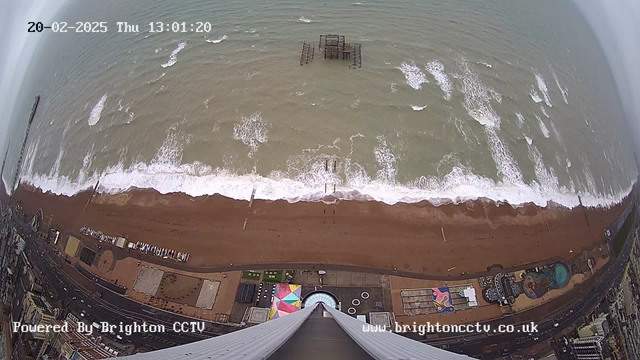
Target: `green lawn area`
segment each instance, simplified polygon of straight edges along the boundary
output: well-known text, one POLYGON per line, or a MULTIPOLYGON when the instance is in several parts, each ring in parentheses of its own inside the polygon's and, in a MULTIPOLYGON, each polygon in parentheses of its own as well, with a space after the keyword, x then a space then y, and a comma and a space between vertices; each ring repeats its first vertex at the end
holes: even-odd
POLYGON ((261 272, 247 271, 243 271, 242 274, 242 279, 249 280, 259 281, 261 276, 261 272))
POLYGON ((613 240, 613 244, 615 255, 618 256, 622 250, 627 239, 629 233, 632 227, 634 216, 635 218, 636 210, 635 207, 629 214, 622 227, 618 233, 613 240))
POLYGON ((283 270, 266 270, 265 272, 264 270, 263 282, 274 283, 282 283, 283 279, 283 270))

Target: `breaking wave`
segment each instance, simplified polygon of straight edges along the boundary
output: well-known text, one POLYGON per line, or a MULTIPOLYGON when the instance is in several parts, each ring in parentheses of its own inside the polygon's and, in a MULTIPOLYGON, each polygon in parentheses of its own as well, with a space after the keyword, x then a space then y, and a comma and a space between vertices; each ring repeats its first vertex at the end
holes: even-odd
POLYGON ((561 93, 562 96, 565 103, 566 104, 568 105, 568 101, 567 94, 568 93, 567 89, 563 87, 560 83, 559 79, 555 71, 556 70, 551 69, 553 78, 554 78, 556 84, 561 93))
MULTIPOLYGON (((459 164, 441 178, 433 176, 422 176, 407 184, 389 183, 382 179, 372 179, 366 175, 363 167, 347 158, 344 162, 342 175, 328 175, 324 170, 324 163, 311 162, 310 172, 294 177, 283 177, 278 171, 266 176, 254 174, 239 174, 229 170, 211 167, 199 162, 184 164, 162 162, 160 157, 149 163, 137 163, 125 168, 122 163, 106 168, 98 174, 94 173, 81 181, 64 176, 56 177, 38 174, 24 174, 22 181, 46 191, 70 196, 91 188, 100 180, 99 191, 110 194, 120 193, 134 188, 153 189, 163 194, 181 192, 191 196, 202 196, 216 194, 240 200, 249 200, 252 188, 256 188, 255 198, 266 200, 286 200, 291 203, 301 201, 321 201, 328 198, 321 183, 336 182, 336 192, 331 196, 345 200, 376 200, 388 204, 421 202, 426 200, 435 205, 461 202, 485 198, 510 204, 515 206, 530 203, 545 207, 549 200, 568 207, 579 206, 577 195, 581 195, 584 206, 607 207, 619 203, 631 190, 631 186, 615 194, 595 195, 590 192, 576 192, 571 188, 556 185, 555 181, 537 155, 536 175, 540 181, 530 184, 496 181, 476 174, 459 164)), ((380 160, 392 160, 383 147, 380 152, 380 160)), ((393 171, 390 167, 379 170, 383 178, 393 171)))
POLYGON ((255 155, 260 145, 266 143, 268 140, 268 131, 269 125, 267 121, 261 116, 260 112, 256 112, 249 117, 242 117, 241 122, 234 125, 233 136, 234 139, 239 140, 244 144, 250 148, 248 155, 251 159, 255 155))
MULTIPOLYGON (((542 155, 531 138, 525 136, 530 161, 534 164, 535 180, 525 181, 523 174, 509 147, 509 143, 501 138, 501 120, 493 106, 503 97, 483 82, 466 59, 458 63, 461 75, 457 76, 464 99, 463 105, 471 119, 454 119, 455 125, 459 130, 469 126, 470 120, 481 124, 484 131, 478 134, 461 132, 467 141, 479 140, 484 133, 496 170, 496 178, 479 175, 450 155, 446 160, 453 167, 437 176, 424 176, 400 181, 398 170, 400 159, 393 137, 379 135, 372 154, 375 159, 374 170, 351 159, 356 144, 366 137, 358 133, 349 137, 351 150, 347 156, 324 154, 320 150, 332 153, 343 145, 338 137, 331 145, 320 146, 290 157, 286 160, 286 169, 259 175, 254 168, 251 172, 233 170, 231 155, 225 157, 224 166, 216 168, 198 161, 183 163, 184 147, 189 138, 177 130, 177 125, 170 127, 162 144, 149 162, 136 162, 125 167, 123 158, 117 164, 97 171, 91 167, 96 151, 92 148, 84 156, 78 176, 72 178, 59 171, 62 166, 66 167, 63 147, 59 152, 50 171, 43 175, 34 170, 34 162, 44 150, 38 139, 29 144, 22 171, 22 181, 46 191, 69 196, 90 188, 100 181, 100 192, 113 194, 136 188, 154 189, 163 194, 177 192, 198 196, 217 194, 240 200, 248 200, 254 187, 256 199, 296 201, 322 201, 335 198, 347 200, 375 200, 390 204, 428 201, 435 205, 457 203, 484 198, 517 206, 527 203, 545 206, 551 201, 569 207, 578 206, 578 194, 585 206, 605 207, 617 204, 630 192, 631 186, 627 189, 597 191, 592 174, 585 168, 586 186, 579 187, 560 185, 554 169, 545 165, 542 155), (327 193, 324 184, 335 184, 335 192, 327 193), (327 170, 329 160, 337 165, 327 170)), ((242 118, 233 127, 233 137, 248 148, 247 157, 255 159, 260 146, 267 143, 271 124, 257 112, 242 118)), ((416 66, 404 63, 408 82, 411 78, 415 86, 427 81, 416 66)), ((535 115, 545 137, 549 137, 549 131, 540 117, 535 115)), ((517 122, 526 129, 524 116, 516 111, 517 122)), ((96 106, 106 100, 106 93, 96 106)), ((572 166, 566 158, 566 167, 572 166)))
POLYGON ((444 97, 446 100, 450 100, 452 91, 452 85, 448 75, 444 71, 444 66, 441 62, 437 60, 433 60, 427 64, 426 70, 432 75, 442 90, 445 93, 444 97))
POLYGON ((552 107, 553 107, 553 105, 550 99, 550 97, 547 85, 544 79, 539 73, 535 72, 534 73, 538 88, 542 94, 544 98, 544 100, 547 106, 552 107))
POLYGON ((531 86, 530 91, 530 96, 532 100, 536 103, 541 103, 543 100, 533 86, 531 86))
POLYGON ((463 86, 462 91, 465 96, 465 101, 464 106, 470 117, 483 125, 487 138, 487 142, 493 159, 496 166, 497 174, 503 183, 508 184, 525 186, 523 176, 507 145, 506 146, 499 136, 500 124, 500 118, 491 105, 491 99, 501 102, 502 96, 493 89, 482 83, 477 73, 473 71, 472 67, 466 60, 462 60, 459 65, 463 73, 462 78, 463 86))
POLYGON ((89 126, 92 126, 98 123, 99 120, 104 107, 104 105, 107 99, 107 94, 105 93, 95 106, 92 109, 89 116, 88 121, 89 126))
POLYGON ((538 121, 540 129, 545 138, 549 138, 550 136, 549 130, 548 129, 545 124, 542 120, 538 115, 534 114, 534 115, 538 121))
POLYGON ((550 118, 550 117, 545 108, 543 105, 540 105, 540 109, 544 116, 548 118, 550 118))
POLYGON ((418 91, 422 88, 422 84, 430 82, 426 78, 425 74, 421 70, 421 69, 412 62, 411 64, 404 62, 397 68, 404 74, 407 84, 418 91))
POLYGON ((462 60, 459 65, 463 73, 461 80, 462 82, 462 91, 465 96, 464 107, 472 118, 484 126, 500 127, 500 118, 491 105, 491 99, 501 99, 495 91, 482 83, 478 74, 474 72, 470 65, 466 60, 462 60))
POLYGON ((220 43, 228 38, 228 37, 226 34, 222 36, 215 40, 206 39, 205 41, 211 43, 216 44, 220 43))
POLYGON ((185 42, 179 43, 176 49, 173 50, 169 57, 169 59, 166 64, 161 64, 162 67, 165 68, 173 66, 177 61, 177 55, 180 51, 186 47, 187 43, 186 40, 185 42))
MULTIPOLYGON (((476 174, 470 169, 458 163, 444 176, 421 176, 412 181, 401 183, 397 180, 397 156, 393 151, 394 147, 385 136, 378 136, 377 145, 373 151, 378 167, 375 178, 369 177, 364 167, 351 159, 356 141, 365 137, 359 133, 349 137, 351 150, 348 156, 342 157, 320 153, 319 148, 338 148, 339 138, 331 145, 319 147, 288 158, 286 171, 273 171, 266 176, 232 171, 225 160, 225 168, 214 168, 200 162, 182 163, 184 146, 190 140, 174 126, 167 130, 165 139, 151 161, 135 163, 125 168, 122 157, 118 164, 99 171, 91 170, 93 148, 86 154, 78 177, 72 179, 55 171, 45 175, 33 172, 33 162, 38 156, 38 139, 30 144, 24 162, 22 181, 45 191, 70 196, 91 188, 100 180, 99 192, 114 194, 137 188, 154 189, 162 194, 181 192, 191 196, 201 196, 217 194, 240 200, 249 200, 253 187, 256 191, 255 198, 266 200, 285 200, 289 202, 330 200, 335 199, 368 201, 375 200, 390 204, 428 201, 435 205, 457 203, 484 198, 517 206, 528 202, 545 207, 551 201, 569 207, 579 206, 577 195, 581 195, 584 206, 607 207, 618 203, 631 191, 631 186, 615 193, 597 194, 594 188, 578 192, 571 186, 567 188, 559 185, 553 169, 546 169, 541 155, 531 140, 527 138, 530 158, 534 163, 537 180, 529 184, 525 182, 508 148, 498 136, 498 127, 485 127, 491 151, 502 179, 497 181, 476 174), (335 193, 327 194, 324 187, 327 183, 336 185, 335 193), (329 160, 337 162, 337 169, 325 167, 329 160)), ((234 127, 234 134, 250 147, 266 142, 266 122, 257 112, 234 127)))

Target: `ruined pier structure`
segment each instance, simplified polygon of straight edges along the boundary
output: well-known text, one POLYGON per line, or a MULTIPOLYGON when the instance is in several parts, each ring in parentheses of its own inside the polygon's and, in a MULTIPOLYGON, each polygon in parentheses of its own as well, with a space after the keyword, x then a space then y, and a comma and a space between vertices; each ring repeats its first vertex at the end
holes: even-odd
MULTIPOLYGON (((351 61, 350 68, 361 68, 362 66, 361 44, 357 43, 346 43, 344 35, 327 34, 319 36, 319 51, 322 51, 324 59, 334 59, 351 61)), ((304 41, 301 54, 300 65, 308 64, 314 60, 314 47, 310 42, 304 41)))

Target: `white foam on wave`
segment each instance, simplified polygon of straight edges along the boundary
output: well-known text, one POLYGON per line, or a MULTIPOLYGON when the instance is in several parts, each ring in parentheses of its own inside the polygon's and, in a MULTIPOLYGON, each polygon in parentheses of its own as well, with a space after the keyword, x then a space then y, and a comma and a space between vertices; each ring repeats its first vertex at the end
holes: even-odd
POLYGON ((187 43, 186 41, 178 44, 177 48, 173 50, 168 59, 167 63, 163 64, 161 64, 161 67, 165 68, 173 66, 177 61, 177 55, 180 51, 186 47, 187 43))
POLYGON ((3 176, 5 175, 1 175, 0 177, 2 182, 3 182, 4 188, 8 195, 12 195, 14 190, 9 187, 8 184, 8 180, 3 176))
POLYGON ((428 107, 426 106, 428 105, 421 106, 411 105, 411 108, 415 111, 420 111, 428 107))
POLYGON ((556 70, 551 69, 552 73, 552 75, 558 88, 560 91, 564 101, 568 106, 568 100, 567 93, 568 93, 567 89, 563 87, 560 83, 559 79, 555 71, 556 70))
MULTIPOLYGON (((584 206, 605 207, 616 205, 630 192, 631 188, 623 189, 612 195, 600 195, 587 192, 575 192, 564 187, 546 187, 538 183, 527 185, 498 182, 476 174, 462 166, 454 166, 452 170, 441 178, 433 176, 422 176, 407 184, 391 183, 368 177, 362 166, 353 162, 348 158, 343 162, 345 169, 343 177, 334 176, 324 177, 319 173, 324 171, 324 160, 320 161, 320 167, 314 162, 309 162, 309 171, 295 178, 282 176, 278 171, 264 177, 254 174, 240 174, 226 169, 214 168, 199 162, 184 164, 160 161, 160 156, 150 163, 137 163, 125 168, 121 162, 98 173, 93 173, 83 182, 63 176, 55 177, 32 173, 23 175, 23 181, 44 191, 50 191, 56 194, 70 196, 93 187, 99 178, 101 192, 111 194, 123 192, 133 188, 154 189, 162 194, 181 192, 191 196, 200 196, 216 194, 240 200, 249 200, 252 188, 256 187, 255 199, 272 200, 284 199, 290 202, 307 201, 322 201, 328 195, 324 193, 324 183, 337 183, 335 197, 346 200, 377 200, 388 204, 405 203, 414 203, 426 200, 435 205, 452 202, 456 203, 483 198, 507 202, 514 206, 531 202, 544 207, 550 200, 568 207, 579 206, 577 195, 581 195, 584 206)), ((544 173, 549 173, 540 161, 535 174, 546 180, 544 173)), ((554 181, 545 180, 548 184, 554 181)))
POLYGON ((543 100, 535 89, 534 86, 531 86, 530 89, 530 96, 532 100, 536 103, 541 103, 543 100))
POLYGON ((207 98, 207 99, 203 101, 203 105, 204 104, 206 109, 210 108, 209 107, 209 104, 210 100, 214 97, 211 97, 207 98))
POLYGON ((244 76, 245 80, 250 80, 257 75, 261 74, 261 72, 259 71, 255 71, 255 70, 245 74, 244 76))
MULTIPOLYGON (((25 170, 28 175, 33 173, 34 164, 37 157, 36 155, 38 150, 39 144, 39 139, 32 142, 26 152, 21 172, 25 172, 25 170)), ((7 187, 4 188, 7 189, 7 187)))
POLYGON ((547 112, 544 106, 544 105, 541 104, 540 107, 541 111, 545 117, 550 118, 550 117, 547 112))
POLYGON ((433 60, 427 64, 426 68, 428 72, 432 75, 442 90, 445 94, 444 97, 446 100, 450 100, 452 91, 452 85, 448 75, 444 71, 444 66, 439 60, 433 60))
POLYGON ((104 105, 107 99, 107 93, 105 93, 92 109, 89 116, 88 121, 89 126, 92 126, 98 123, 99 120, 104 107, 104 105))
POLYGON ((542 155, 534 143, 528 143, 528 155, 530 159, 534 164, 534 172, 538 181, 541 190, 553 193, 570 191, 574 193, 575 189, 568 189, 559 185, 558 179, 553 168, 547 169, 544 163, 542 155))
POLYGON ((217 39, 214 40, 208 39, 205 40, 206 42, 216 44, 220 43, 225 40, 228 39, 228 36, 225 34, 223 35, 217 39))
POLYGON ((553 105, 550 99, 550 97, 547 85, 544 79, 538 72, 534 70, 534 73, 536 80, 538 88, 542 94, 544 98, 544 100, 547 106, 552 107, 553 107, 553 105))
MULTIPOLYGON (((166 74, 164 71, 161 75, 154 79, 147 82, 147 84, 152 84, 158 81, 163 78, 166 74)), ((119 103, 119 106, 121 106, 121 103, 119 103)))
POLYGON ((313 21, 309 19, 304 17, 305 16, 301 16, 299 19, 300 22, 309 23, 313 21))
POLYGON ((549 138, 550 136, 549 130, 540 117, 536 114, 534 114, 537 120, 538 120, 539 126, 545 138, 549 138))
POLYGON ((495 91, 482 83, 477 73, 475 73, 467 61, 463 60, 458 64, 463 72, 462 79, 462 89, 465 99, 464 106, 470 116, 484 126, 500 127, 500 118, 491 105, 492 93, 495 91))
POLYGON ((521 127, 523 126, 525 122, 525 118, 524 117, 521 113, 517 112, 516 113, 517 123, 519 127, 521 127))
MULTIPOLYGON (((584 206, 611 206, 620 202, 630 191, 631 187, 600 195, 592 185, 581 191, 559 185, 553 169, 547 169, 540 153, 530 138, 526 137, 537 180, 528 184, 522 179, 522 175, 507 145, 499 136, 499 119, 491 107, 491 96, 469 67, 463 78, 467 111, 477 121, 483 124, 492 156, 496 164, 499 180, 477 175, 470 169, 458 163, 454 165, 450 172, 441 176, 421 176, 412 181, 399 183, 397 169, 398 159, 384 134, 377 137, 377 145, 373 151, 378 167, 375 178, 370 177, 364 167, 351 159, 355 146, 355 140, 364 136, 360 134, 350 135, 351 151, 347 157, 324 154, 320 150, 305 152, 287 159, 287 171, 275 171, 263 176, 252 173, 233 171, 233 157, 225 156, 225 168, 214 168, 200 162, 182 163, 184 147, 189 139, 177 129, 177 124, 169 128, 165 139, 150 162, 137 162, 125 168, 123 152, 119 163, 97 172, 91 170, 93 149, 85 155, 79 177, 72 179, 60 173, 60 153, 56 160, 55 170, 43 175, 34 172, 33 159, 37 159, 37 142, 29 147, 23 178, 25 182, 46 191, 70 196, 92 187, 100 180, 100 192, 114 194, 135 188, 154 189, 163 194, 181 192, 191 196, 199 196, 217 194, 240 200, 249 200, 252 188, 256 188, 255 199, 298 201, 324 201, 328 196, 324 190, 324 183, 336 184, 336 192, 330 196, 346 200, 375 200, 390 204, 428 201, 436 205, 452 202, 456 203, 484 198, 507 203, 516 206, 531 202, 545 207, 549 200, 568 207, 579 206, 577 195, 581 195, 584 206), (325 165, 328 159, 337 160, 338 170, 326 172, 325 165)), ((234 127, 234 138, 241 141, 250 148, 249 157, 253 156, 260 145, 267 142, 269 124, 258 112, 247 118, 243 117, 234 127)), ((339 139, 335 139, 332 145, 321 147, 333 151, 338 148, 339 139)))
POLYGON ((374 150, 374 155, 377 162, 381 169, 377 171, 377 180, 385 183, 392 184, 396 182, 397 170, 395 165, 396 163, 396 157, 388 146, 386 140, 385 136, 381 135, 377 137, 378 142, 378 146, 374 150))
POLYGON ((592 191, 593 192, 597 191, 597 188, 595 179, 591 170, 590 166, 588 164, 583 168, 583 172, 585 176, 587 184, 588 191, 592 191))
POLYGON ((270 126, 268 122, 261 116, 260 112, 256 112, 249 117, 242 117, 239 123, 234 124, 233 138, 241 141, 250 148, 248 155, 251 159, 255 155, 260 145, 266 143, 268 140, 268 130, 270 126))
POLYGON ((495 127, 486 127, 485 131, 487 135, 487 141, 494 161, 496 166, 497 174, 501 182, 515 186, 525 187, 523 175, 510 150, 506 144, 502 140, 499 136, 498 131, 499 129, 495 127))
POLYGON ((502 98, 495 90, 482 83, 477 73, 473 71, 472 66, 465 60, 460 61, 460 67, 463 72, 462 79, 463 86, 462 91, 465 96, 465 101, 464 106, 470 116, 475 120, 484 126, 484 129, 487 136, 487 142, 493 159, 496 166, 497 174, 501 182, 517 186, 525 186, 522 173, 511 153, 508 147, 499 136, 500 124, 500 118, 491 105, 491 98, 497 101, 502 98))
POLYGON ((407 84, 416 90, 420 90, 422 88, 422 84, 429 83, 425 75, 421 70, 416 64, 412 62, 413 63, 402 62, 398 69, 404 74, 407 84))

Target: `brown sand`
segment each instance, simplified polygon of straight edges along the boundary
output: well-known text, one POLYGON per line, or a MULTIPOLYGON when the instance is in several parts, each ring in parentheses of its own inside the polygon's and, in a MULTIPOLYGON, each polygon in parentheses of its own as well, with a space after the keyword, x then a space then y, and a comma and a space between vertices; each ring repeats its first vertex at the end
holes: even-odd
POLYGON ((9 204, 9 195, 8 195, 3 181, 0 178, 0 204, 1 202, 2 206, 5 206, 9 204))
POLYGON ((510 205, 481 201, 435 207, 429 203, 387 205, 379 202, 342 201, 332 205, 303 202, 290 204, 285 201, 254 201, 250 212, 248 202, 230 199, 218 195, 194 198, 181 193, 163 195, 153 190, 134 190, 116 195, 96 195, 85 212, 84 208, 91 195, 89 191, 70 197, 58 196, 21 186, 16 193, 26 212, 35 212, 40 206, 46 216, 53 214, 52 225, 61 226, 64 231, 78 232, 81 226, 88 226, 111 235, 122 234, 134 242, 140 241, 191 253, 189 265, 197 267, 227 266, 232 264, 293 263, 320 263, 354 265, 398 270, 437 276, 460 276, 461 272, 483 272, 496 263, 507 268, 555 258, 564 258, 593 246, 603 240, 603 229, 609 226, 631 201, 630 196, 621 204, 610 209, 586 209, 590 225, 588 226, 582 209, 544 208, 528 205, 514 209, 510 205), (249 216, 245 231, 242 223, 249 216))

